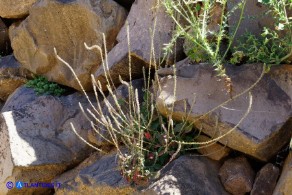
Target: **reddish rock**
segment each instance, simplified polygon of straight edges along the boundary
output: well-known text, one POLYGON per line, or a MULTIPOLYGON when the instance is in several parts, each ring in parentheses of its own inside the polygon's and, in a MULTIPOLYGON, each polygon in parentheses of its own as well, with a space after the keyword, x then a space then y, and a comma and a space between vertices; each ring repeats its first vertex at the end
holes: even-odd
POLYGON ((238 157, 234 159, 230 159, 224 162, 223 166, 220 169, 219 174, 221 181, 223 184, 226 190, 234 195, 243 195, 246 193, 250 192, 252 189, 255 174, 253 170, 245 157, 238 157))
POLYGON ((251 190, 251 195, 272 195, 274 189, 276 185, 277 180, 279 176, 279 168, 270 163, 268 163, 257 173, 255 181, 253 187, 252 192, 251 190))

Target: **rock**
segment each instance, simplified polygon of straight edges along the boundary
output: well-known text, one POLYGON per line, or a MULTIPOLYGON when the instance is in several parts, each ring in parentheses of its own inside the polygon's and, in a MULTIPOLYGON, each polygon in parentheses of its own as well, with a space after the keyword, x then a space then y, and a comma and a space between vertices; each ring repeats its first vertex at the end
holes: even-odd
MULTIPOLYGON (((0 55, 3 56, 8 54, 9 52, 10 54, 11 49, 9 37, 8 32, 8 28, 2 20, 0 17, 0 55)), ((0 8, 1 10, 1 5, 0 8)))
POLYGON ((273 195, 289 195, 291 194, 292 178, 292 153, 291 150, 286 160, 285 161, 284 168, 283 166, 282 172, 277 184, 273 193, 273 195))
POLYGON ((7 18, 22 18, 28 15, 29 14, 29 10, 33 5, 33 4, 37 2, 37 0, 20 0, 16 1, 4 0, 0 0, 0 17, 7 18))
POLYGON ((220 169, 219 174, 222 183, 227 191, 234 195, 243 195, 251 191, 252 189, 255 174, 247 160, 243 157, 238 157, 234 159, 230 159, 224 162, 224 163, 220 169))
POLYGON ((131 194, 136 190, 130 187, 130 186, 120 173, 118 166, 118 159, 115 152, 109 154, 102 157, 101 158, 99 154, 95 154, 89 159, 85 161, 79 166, 77 171, 73 169, 74 173, 73 174, 71 170, 69 173, 65 173, 58 178, 54 179, 62 184, 60 188, 55 188, 56 192, 55 195, 61 195, 65 194, 67 195, 90 194, 131 194))
POLYGON ((0 99, 5 102, 9 95, 13 93, 17 88, 25 83, 26 83, 27 79, 32 79, 33 75, 31 72, 21 67, 19 63, 16 60, 13 55, 11 55, 0 58, 0 99))
POLYGON ((286 94, 289 95, 290 99, 292 99, 292 66, 290 65, 281 65, 280 67, 278 66, 274 66, 272 67, 270 72, 269 73, 273 79, 282 90, 285 91, 286 94))
POLYGON ((251 195, 272 195, 277 182, 277 180, 279 176, 279 168, 270 163, 268 163, 257 173, 256 178, 254 183, 253 188, 251 192, 251 195))
POLYGON ((22 194, 34 194, 48 193, 46 188, 24 188, 21 190, 14 188, 8 191, 5 185, 7 181, 17 182, 15 181, 32 182, 50 182, 56 176, 88 157, 92 149, 81 141, 72 130, 70 124, 72 122, 80 136, 86 139, 87 131, 92 128, 90 124, 81 112, 78 106, 79 101, 85 108, 89 107, 85 97, 78 93, 66 96, 57 97, 44 95, 40 96, 36 96, 33 89, 21 87, 11 95, 2 109, 0 117, 0 189, 0 194, 14 194, 18 192, 22 194))
MULTIPOLYGON (((198 145, 199 148, 197 150, 198 152, 207 157, 213 160, 215 160, 219 161, 225 157, 229 155, 231 149, 218 143, 213 143, 209 145, 198 145)), ((207 136, 203 135, 199 135, 201 136, 197 137, 195 141, 198 142, 205 142, 210 140, 212 139, 207 136)))
POLYGON ((59 56, 69 63, 74 70, 86 90, 92 89, 90 75, 95 72, 101 62, 101 56, 99 50, 89 51, 85 48, 84 43, 90 46, 96 44, 102 47, 103 43, 102 33, 105 34, 107 46, 109 50, 113 47, 116 37, 126 18, 126 10, 111 0, 72 0, 68 1, 52 0, 39 0, 30 10, 30 14, 24 21, 19 24, 13 24, 9 30, 9 34, 16 59, 26 68, 38 75, 42 75, 55 82, 80 90, 80 87, 69 68, 57 59, 54 53, 54 46, 59 56))
MULTIPOLYGON (((154 60, 158 66, 163 57, 163 50, 164 44, 169 43, 172 37, 174 27, 174 23, 170 17, 165 12, 165 10, 162 5, 158 5, 158 0, 137 0, 133 4, 129 14, 127 20, 129 26, 130 44, 131 68, 132 76, 133 79, 142 77, 142 67, 150 67, 154 68, 154 60), (150 57, 152 42, 155 53, 155 56, 152 56, 152 62, 150 57), (153 30, 155 35, 153 37, 153 30)), ((95 78, 100 81, 103 86, 106 86, 107 82, 105 78, 105 73, 110 74, 115 84, 119 84, 119 75, 121 75, 124 80, 129 80, 129 52, 127 30, 127 22, 118 34, 117 39, 118 43, 108 54, 108 69, 105 70, 101 65, 95 73, 95 78)), ((182 43, 178 42, 176 52, 168 57, 165 64, 171 64, 176 60, 180 59, 183 52, 182 43)))
POLYGON ((146 194, 152 192, 155 194, 178 194, 191 195, 214 194, 218 194, 222 195, 229 194, 224 189, 217 175, 218 174, 219 166, 218 162, 213 161, 205 157, 195 156, 182 156, 168 165, 163 171, 159 179, 153 183, 145 190, 146 194))
MULTIPOLYGON (((177 63, 177 71, 176 88, 176 98, 173 94, 174 78, 170 75, 161 79, 161 91, 157 91, 157 96, 156 103, 159 111, 165 116, 171 113, 170 109, 174 104, 173 117, 177 120, 181 120, 186 116, 184 102, 186 102, 187 108, 187 112, 190 112, 189 120, 204 133, 212 137, 217 137, 219 142, 231 148, 250 155, 260 160, 265 161, 271 158, 286 144, 290 141, 292 121, 291 118, 292 114, 291 97, 286 92, 291 91, 291 85, 285 85, 287 88, 285 92, 277 83, 284 83, 284 77, 278 76, 275 83, 275 78, 271 78, 270 74, 265 75, 257 85, 251 90, 252 98, 252 106, 245 119, 237 126, 236 126, 247 111, 249 104, 249 97, 248 93, 244 94, 237 98, 230 99, 230 95, 226 91, 227 89, 222 78, 220 82, 212 65, 205 64, 193 65, 186 60, 177 63), (230 101, 224 105, 219 106, 226 101, 230 101), (195 104, 193 104, 195 98, 195 104), (218 106, 220 107, 214 110, 218 106)), ((234 97, 252 86, 260 76, 262 69, 262 64, 249 64, 238 67, 227 65, 226 68, 227 74, 231 79, 233 87, 232 97, 234 97)), ((169 70, 159 72, 171 72, 169 70)))

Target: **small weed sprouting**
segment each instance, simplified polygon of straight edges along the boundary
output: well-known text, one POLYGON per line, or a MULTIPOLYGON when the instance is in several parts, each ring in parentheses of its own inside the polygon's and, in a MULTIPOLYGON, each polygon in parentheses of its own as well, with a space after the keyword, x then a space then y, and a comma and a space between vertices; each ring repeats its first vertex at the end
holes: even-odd
POLYGON ((59 84, 52 82, 48 81, 45 77, 41 76, 39 76, 33 79, 28 81, 25 85, 26 87, 33 88, 35 91, 37 95, 41 95, 45 94, 47 95, 60 96, 62 95, 67 91, 61 87, 60 86, 59 84))
POLYGON ((256 36, 248 32, 242 36, 239 45, 233 49, 235 51, 231 59, 231 63, 238 62, 236 59, 237 55, 236 53, 240 51, 247 60, 247 61, 252 63, 257 62, 264 63, 268 65, 278 65, 282 63, 292 63, 292 17, 288 15, 288 10, 292 10, 292 0, 258 0, 258 2, 264 4, 270 10, 266 13, 273 16, 274 22, 274 26, 270 28, 265 27, 260 37, 256 37, 256 36))

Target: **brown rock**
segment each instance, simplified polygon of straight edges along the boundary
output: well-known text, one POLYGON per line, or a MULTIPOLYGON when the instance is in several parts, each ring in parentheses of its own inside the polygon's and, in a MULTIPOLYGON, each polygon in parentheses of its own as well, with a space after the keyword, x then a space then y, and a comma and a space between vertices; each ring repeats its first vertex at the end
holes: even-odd
MULTIPOLYGON (((230 148, 227 147, 215 142, 215 143, 210 144, 206 145, 198 145, 199 148, 197 150, 198 152, 211 159, 219 161, 223 158, 227 156, 230 152, 230 148)), ((207 136, 203 135, 200 135, 200 136, 196 138, 196 142, 204 142, 209 141, 212 139, 207 136)))
POLYGON ((19 0, 15 1, 7 0, 0 0, 0 17, 7 18, 22 18, 29 14, 29 10, 36 1, 37 3, 37 0, 19 0))
POLYGON ((254 183, 253 188, 251 192, 251 195, 272 195, 277 182, 277 180, 279 176, 279 168, 270 163, 268 163, 257 173, 256 178, 254 183))
POLYGON ((114 46, 116 36, 124 23, 126 16, 126 10, 112 0, 72 0, 68 1, 48 0, 40 0, 34 5, 30 11, 30 15, 22 22, 19 25, 15 24, 10 27, 10 36, 15 57, 24 67, 37 74, 46 76, 50 80, 80 90, 79 86, 71 71, 63 63, 56 59, 53 49, 55 47, 59 56, 69 63, 74 70, 86 90, 92 89, 90 75, 95 72, 101 62, 101 56, 98 50, 88 51, 84 46, 84 42, 91 46, 96 44, 102 47, 103 44, 102 33, 104 33, 106 38, 107 47, 109 50, 114 46))
POLYGON ((292 189, 292 152, 290 152, 285 162, 282 172, 275 189, 273 193, 273 195, 291 195, 292 189))
MULTIPOLYGON (((243 152, 263 161, 266 161, 274 156, 283 146, 289 142, 292 133, 291 128, 291 116, 292 112, 291 97, 288 93, 291 89, 291 85, 281 85, 276 83, 285 83, 285 77, 277 76, 277 82, 269 74, 265 75, 257 85, 251 90, 252 100, 251 110, 247 112, 249 101, 249 95, 246 93, 236 98, 230 98, 223 80, 219 81, 217 75, 212 65, 204 64, 197 65, 188 63, 188 61, 182 61, 177 64, 176 95, 174 98, 174 78, 170 75, 161 79, 161 91, 157 91, 157 96, 156 103, 159 110, 162 114, 166 115, 171 113, 171 108, 174 104, 173 117, 177 120, 181 120, 186 116, 185 107, 181 103, 186 102, 187 110, 190 114, 188 119, 204 133, 213 138, 217 137, 219 142, 233 149, 243 152), (245 119, 237 126, 236 126, 245 114, 248 113, 245 119), (284 86, 288 89, 283 90, 284 86), (225 105, 221 104, 228 101, 225 105)), ((230 94, 234 97, 252 86, 260 76, 262 69, 262 64, 247 64, 239 67, 231 66, 226 66, 227 73, 231 79, 234 91, 230 94)), ((164 75, 171 70, 159 71, 164 75)))
MULTIPOLYGON (((163 56, 163 50, 164 44, 169 43, 172 37, 174 26, 172 19, 165 13, 165 10, 162 5, 158 4, 159 0, 138 0, 133 4, 127 19, 129 27, 130 45, 131 67, 132 77, 137 78, 142 76, 142 67, 150 67, 154 68, 154 60, 158 66, 163 56), (150 58, 152 42, 155 55, 150 58)), ((118 43, 108 54, 108 68, 106 73, 111 75, 115 84, 119 84, 119 75, 121 75, 124 80, 129 80, 129 52, 127 30, 127 24, 125 24, 119 33, 117 39, 118 43)), ((171 64, 180 57, 183 52, 182 44, 178 43, 177 49, 175 53, 166 58, 166 64, 171 64), (177 59, 174 59, 176 55, 177 59)), ((100 67, 95 73, 95 78, 100 81, 103 86, 106 86, 105 72, 103 67, 100 67)))
POLYGON ((224 162, 224 163, 220 169, 219 174, 221 181, 223 184, 226 190, 234 195, 243 195, 246 193, 251 191, 254 179, 255 174, 251 167, 246 158, 242 157, 238 157, 234 159, 230 159, 224 162))
POLYGON ((16 60, 13 55, 9 55, 9 56, 2 57, 0 60, 0 100, 5 101, 8 97, 11 94, 20 86, 26 83, 27 79, 31 79, 34 75, 29 71, 21 67, 19 63, 16 60))

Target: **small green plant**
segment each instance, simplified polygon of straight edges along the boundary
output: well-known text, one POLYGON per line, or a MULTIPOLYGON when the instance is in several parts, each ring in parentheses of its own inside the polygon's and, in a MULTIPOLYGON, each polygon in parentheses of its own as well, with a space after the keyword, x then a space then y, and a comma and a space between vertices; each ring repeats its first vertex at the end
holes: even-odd
POLYGON ((292 9, 292 0, 257 0, 261 3, 268 7, 269 11, 266 13, 272 15, 274 20, 274 28, 269 28, 265 27, 260 37, 256 37, 256 36, 248 32, 241 39, 239 46, 235 47, 233 55, 231 59, 231 63, 238 63, 237 53, 241 52, 248 62, 258 62, 267 64, 272 65, 277 65, 283 63, 292 63, 292 18, 287 15, 287 11, 292 9))
POLYGON ((228 79, 223 65, 239 26, 242 20, 244 8, 245 8, 246 0, 241 1, 228 12, 225 12, 227 5, 227 0, 207 0, 203 1, 183 0, 179 0, 175 1, 171 0, 163 0, 164 7, 169 15, 177 25, 176 32, 172 40, 165 48, 166 54, 169 53, 178 37, 182 37, 193 44, 192 48, 188 52, 188 56, 195 61, 198 62, 202 61, 212 63, 219 76, 228 79), (241 10, 241 15, 235 30, 232 35, 228 35, 227 26, 228 20, 232 13, 237 9, 241 10), (226 47, 223 51, 222 49, 227 39, 229 41, 226 47))
POLYGON ((62 95, 67 91, 61 87, 56 83, 48 81, 45 77, 41 76, 39 76, 33 79, 34 80, 29 80, 25 85, 26 87, 33 88, 35 91, 37 95, 42 95, 44 94, 49 95, 60 96, 62 95))

